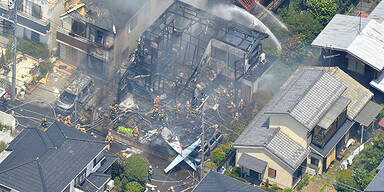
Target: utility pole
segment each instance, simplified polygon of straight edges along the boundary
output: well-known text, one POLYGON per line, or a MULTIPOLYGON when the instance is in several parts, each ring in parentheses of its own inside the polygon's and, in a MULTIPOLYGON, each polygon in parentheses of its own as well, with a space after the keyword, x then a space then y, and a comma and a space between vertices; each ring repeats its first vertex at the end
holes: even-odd
POLYGON ((77 122, 78 110, 78 96, 80 93, 79 92, 79 88, 77 88, 77 91, 75 92, 77 92, 74 103, 74 109, 75 107, 74 111, 75 113, 74 116, 75 114, 74 120, 74 124, 78 123, 77 122))
POLYGON ((205 98, 201 105, 199 106, 198 110, 201 109, 201 127, 202 131, 201 138, 201 151, 202 149, 201 156, 201 163, 200 178, 200 182, 203 179, 204 175, 204 168, 205 150, 205 144, 204 140, 205 132, 205 120, 204 122, 205 116, 205 110, 204 106, 206 101, 207 101, 210 96, 206 97, 208 98, 205 98))
POLYGON ((10 14, 13 18, 13 58, 12 71, 12 75, 11 100, 13 103, 16 97, 16 61, 17 43, 16 31, 17 21, 17 0, 10 0, 9 3, 9 10, 10 14))

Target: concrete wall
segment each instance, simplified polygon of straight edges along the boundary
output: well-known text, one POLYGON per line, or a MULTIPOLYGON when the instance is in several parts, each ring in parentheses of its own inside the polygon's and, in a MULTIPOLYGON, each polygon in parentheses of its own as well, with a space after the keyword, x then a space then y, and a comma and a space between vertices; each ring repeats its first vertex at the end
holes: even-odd
MULTIPOLYGON (((265 172, 264 170, 263 180, 264 182, 267 178, 269 180, 271 184, 277 184, 279 187, 284 188, 291 188, 293 184, 293 179, 292 174, 291 174, 284 168, 278 163, 271 158, 270 156, 265 153, 255 152, 247 152, 248 155, 255 157, 266 162, 267 162, 267 166, 265 172), (276 170, 276 177, 274 178, 268 176, 268 169, 270 168, 276 170)), ((237 163, 242 153, 241 150, 238 150, 236 156, 236 166, 240 166, 237 163)))
POLYGON ((311 141, 311 137, 307 137, 308 129, 307 129, 297 121, 287 114, 271 114, 270 117, 270 128, 277 128, 279 127, 284 133, 288 135, 297 142, 305 148, 309 145, 311 141))
POLYGON ((4 112, 0 111, 0 122, 5 124, 6 125, 11 127, 12 131, 13 133, 15 129, 16 122, 14 117, 4 112))

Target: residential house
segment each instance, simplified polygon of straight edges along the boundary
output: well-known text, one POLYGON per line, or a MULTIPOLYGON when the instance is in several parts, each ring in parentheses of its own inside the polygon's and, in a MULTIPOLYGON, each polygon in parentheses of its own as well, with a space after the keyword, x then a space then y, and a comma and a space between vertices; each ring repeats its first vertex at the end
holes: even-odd
POLYGON ((231 192, 235 191, 248 192, 265 192, 265 191, 257 187, 255 187, 235 179, 225 175, 212 171, 210 171, 199 183, 193 190, 192 192, 231 192))
POLYGON ((368 85, 368 84, 381 92, 384 92, 384 72, 383 74, 384 65, 382 61, 384 60, 384 1, 381 1, 371 13, 365 18, 361 17, 336 14, 333 18, 312 43, 312 46, 322 48, 325 59, 325 65, 333 65, 333 62, 341 68, 351 74, 362 83, 368 85))
POLYGON ((370 102, 373 94, 354 80, 339 68, 306 67, 298 69, 282 88, 256 116, 233 144, 237 152, 236 157, 236 165, 240 166, 244 177, 255 184, 268 179, 270 184, 276 183, 283 188, 290 188, 295 186, 305 172, 309 171, 320 173, 327 170, 336 157, 342 150, 349 138, 349 133, 361 111, 368 111, 373 115, 368 116, 372 122, 382 107, 370 102), (378 108, 366 108, 372 105, 378 108))
POLYGON ((89 192, 104 191, 107 183, 111 181, 110 167, 117 158, 105 151, 108 143, 83 133, 73 128, 58 122, 54 122, 46 131, 34 128, 26 128, 14 139, 0 156, 0 191, 40 192, 60 192, 85 191, 89 192))
MULTIPOLYGON (((18 0, 16 5, 18 11, 16 33, 17 37, 29 39, 46 45, 51 49, 56 48, 56 35, 55 30, 57 26, 60 22, 59 15, 64 12, 64 8, 63 4, 61 0, 18 0)), ((10 17, 9 8, 9 0, 0 0, 0 17, 3 23, 4 23, 1 27, 0 35, 6 38, 13 32, 11 26, 14 18, 10 17)))
POLYGON ((377 174, 376 175, 373 179, 368 185, 365 189, 364 192, 384 192, 384 160, 383 160, 376 169, 377 174))

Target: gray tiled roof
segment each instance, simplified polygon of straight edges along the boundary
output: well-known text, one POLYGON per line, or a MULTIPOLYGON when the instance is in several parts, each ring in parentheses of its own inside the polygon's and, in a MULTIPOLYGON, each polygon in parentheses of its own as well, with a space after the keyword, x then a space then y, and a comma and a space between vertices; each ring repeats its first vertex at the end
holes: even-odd
POLYGON ((346 87, 343 83, 323 70, 313 69, 303 69, 295 73, 291 78, 292 78, 288 85, 274 97, 266 112, 269 113, 289 113, 294 118, 308 129, 312 130, 316 124, 320 121, 320 119, 330 107, 341 95, 345 91, 346 87))
POLYGON ((320 119, 326 112, 336 101, 341 95, 345 91, 346 87, 344 84, 334 77, 327 73, 323 73, 319 80, 314 84, 306 94, 293 109, 290 113, 293 117, 301 123, 311 131, 315 125, 320 121, 320 119))
POLYGON ((307 156, 309 154, 309 150, 308 150, 304 148, 303 147, 281 131, 278 131, 277 133, 268 144, 266 147, 272 152, 285 162, 292 168, 296 170, 307 156))
POLYGON ((251 169, 259 173, 264 173, 265 169, 268 163, 255 157, 249 155, 245 153, 243 153, 240 157, 237 163, 241 166, 246 167, 246 168, 251 169))
POLYGON ((203 178, 197 186, 192 192, 266 192, 258 187, 254 187, 245 183, 225 175, 215 172, 211 171, 203 178))
POLYGON ((253 146, 264 147, 277 156, 280 160, 284 162, 293 169, 297 169, 309 152, 298 143, 277 129, 269 129, 269 114, 276 113, 288 113, 310 130, 319 122, 321 118, 337 100, 345 90, 346 86, 340 81, 322 69, 301 68, 293 74, 286 84, 256 116, 234 143, 234 147, 249 146, 253 146))
POLYGON ((377 22, 382 23, 383 23, 384 19, 384 1, 380 1, 380 2, 375 8, 369 15, 367 19, 375 19, 377 22))
POLYGON ((63 190, 81 171, 90 162, 104 149, 107 144, 103 141, 99 141, 92 137, 82 133, 76 130, 72 127, 68 127, 55 121, 46 132, 37 129, 27 128, 22 131, 10 144, 6 150, 12 150, 12 152, 4 161, 0 163, 0 185, 4 185, 19 191, 29 191, 33 192, 40 191, 46 192, 63 190))

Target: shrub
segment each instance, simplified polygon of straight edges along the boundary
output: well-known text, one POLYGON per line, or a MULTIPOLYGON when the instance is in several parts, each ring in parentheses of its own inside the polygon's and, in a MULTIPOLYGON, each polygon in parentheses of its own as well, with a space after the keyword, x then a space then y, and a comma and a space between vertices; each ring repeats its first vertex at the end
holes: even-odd
POLYGON ((43 59, 47 59, 49 56, 49 51, 47 47, 42 44, 36 42, 31 40, 25 39, 18 39, 18 50, 33 57, 37 59, 41 58, 43 59))
POLYGON ((6 148, 7 144, 5 142, 1 141, 0 142, 0 152, 3 152, 6 148))
POLYGON ((125 185, 125 188, 126 192, 141 192, 145 190, 144 185, 143 187, 140 183, 133 181, 134 182, 130 182, 125 185))
POLYGON ((356 188, 356 183, 353 177, 353 173, 352 169, 344 169, 346 170, 341 170, 337 172, 336 177, 336 182, 334 185, 337 191, 348 191, 348 190, 347 188, 346 190, 344 185, 347 185, 356 188))
POLYGON ((218 165, 215 163, 210 161, 205 163, 206 166, 211 168, 216 169, 218 168, 218 165))
POLYGON ((304 176, 299 182, 296 187, 297 190, 300 190, 305 186, 309 184, 309 180, 310 178, 308 174, 305 174, 304 176))
POLYGON ((128 128, 121 126, 119 126, 117 131, 124 134, 131 136, 133 136, 133 129, 128 128))
POLYGON ((39 63, 40 74, 40 78, 44 77, 48 72, 52 70, 53 66, 52 61, 51 63, 50 59, 47 59, 43 60, 43 61, 39 63))
POLYGON ((221 162, 225 159, 226 155, 226 154, 221 148, 217 148, 213 150, 211 154, 212 161, 217 164, 221 164, 219 163, 221 162))

